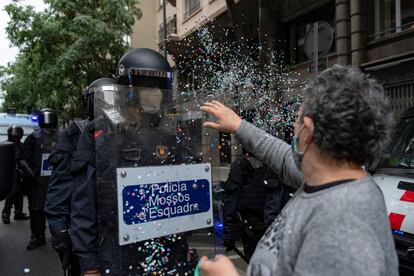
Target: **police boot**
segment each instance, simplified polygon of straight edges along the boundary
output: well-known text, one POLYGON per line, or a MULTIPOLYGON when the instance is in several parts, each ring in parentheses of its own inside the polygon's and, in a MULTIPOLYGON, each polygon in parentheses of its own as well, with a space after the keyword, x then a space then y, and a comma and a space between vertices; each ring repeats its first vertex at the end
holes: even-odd
POLYGON ((4 212, 3 210, 2 215, 2 219, 3 223, 8 224, 10 224, 10 213, 4 212))
POLYGON ((23 212, 15 212, 14 219, 15 220, 27 220, 31 218, 25 213, 23 212))
POLYGON ((31 238, 31 239, 27 247, 27 250, 33 250, 41 246, 46 244, 45 236, 44 235, 40 236, 36 236, 32 235, 31 238))

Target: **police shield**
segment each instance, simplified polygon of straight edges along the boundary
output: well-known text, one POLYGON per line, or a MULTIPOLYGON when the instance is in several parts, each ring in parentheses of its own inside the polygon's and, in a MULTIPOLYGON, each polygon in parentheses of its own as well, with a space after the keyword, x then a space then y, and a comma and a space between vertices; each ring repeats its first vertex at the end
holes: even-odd
POLYGON ((203 97, 182 93, 178 96, 173 97, 172 91, 155 88, 112 85, 96 89, 95 94, 96 129, 95 134, 98 222, 100 235, 99 242, 102 248, 101 261, 105 273, 116 275, 192 275, 198 260, 198 255, 213 256, 221 251, 220 227, 221 227, 219 194, 213 172, 217 163, 218 147, 214 146, 219 133, 203 129, 201 113, 199 107, 203 97))
POLYGON ((15 171, 14 144, 7 142, 0 142, 0 156, 3 156, 0 160, 0 200, 5 199, 9 193, 11 189, 13 184, 15 171))

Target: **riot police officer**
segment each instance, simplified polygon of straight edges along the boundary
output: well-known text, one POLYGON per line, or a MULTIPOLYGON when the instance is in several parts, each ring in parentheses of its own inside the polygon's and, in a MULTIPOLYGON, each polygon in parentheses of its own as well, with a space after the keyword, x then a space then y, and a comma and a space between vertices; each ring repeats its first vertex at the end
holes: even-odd
POLYGON ((95 88, 107 84, 113 84, 115 81, 109 78, 99 78, 91 83, 82 93, 83 101, 88 118, 85 120, 71 122, 69 126, 63 130, 59 136, 57 143, 52 153, 49 158, 50 163, 53 167, 52 174, 49 181, 44 211, 52 236, 52 240, 53 246, 58 253, 62 263, 63 270, 69 270, 70 275, 80 275, 78 258, 73 255, 69 232, 70 223, 71 201, 72 190, 74 186, 74 179, 70 172, 73 155, 77 147, 79 137, 86 125, 94 118, 93 100, 95 88))
MULTIPOLYGON (((25 220, 29 219, 28 215, 23 212, 23 195, 25 175, 24 174, 24 169, 26 168, 22 162, 25 162, 23 158, 23 154, 21 146, 21 139, 24 133, 23 128, 19 126, 12 126, 8 128, 8 141, 14 143, 14 151, 15 155, 14 158, 16 166, 15 176, 14 181, 11 192, 6 199, 2 213, 2 218, 3 222, 7 224, 10 223, 10 215, 12 206, 14 205, 15 211, 14 220, 25 220)), ((27 175, 26 178, 27 181, 27 175)))
POLYGON ((4 200, 10 193, 13 186, 14 180, 14 172, 15 168, 14 155, 14 144, 9 142, 5 141, 0 143, 0 154, 2 157, 0 160, 0 201, 4 200))
POLYGON ((80 259, 81 270, 89 275, 99 275, 103 273, 113 275, 156 275, 151 273, 182 275, 190 273, 194 264, 188 257, 188 247, 185 234, 181 234, 151 239, 144 242, 137 242, 122 246, 119 245, 118 214, 116 167, 153 166, 180 163, 179 147, 176 140, 174 120, 169 123, 162 122, 169 119, 162 115, 172 101, 172 70, 166 59, 153 50, 141 48, 129 51, 119 60, 117 86, 101 88, 101 93, 95 95, 95 119, 92 124, 87 125, 79 140, 78 148, 72 163, 72 171, 76 178, 76 186, 72 198, 72 220, 71 224, 73 248, 80 259))
POLYGON ((235 242, 240 239, 244 248, 244 259, 250 261, 257 244, 265 232, 280 212, 290 198, 289 194, 295 192, 281 182, 278 176, 252 154, 243 148, 243 155, 235 160, 231 165, 228 178, 224 185, 223 204, 224 244, 228 252, 235 248, 235 242))
POLYGON ((29 202, 30 221, 31 235, 31 239, 27 247, 28 250, 33 250, 46 243, 45 238, 45 231, 46 223, 43 211, 48 187, 48 183, 52 170, 48 158, 56 143, 58 136, 58 116, 52 109, 46 108, 40 111, 38 115, 38 122, 40 129, 36 130, 28 136, 24 142, 24 156, 34 173, 35 179, 30 183, 29 202))

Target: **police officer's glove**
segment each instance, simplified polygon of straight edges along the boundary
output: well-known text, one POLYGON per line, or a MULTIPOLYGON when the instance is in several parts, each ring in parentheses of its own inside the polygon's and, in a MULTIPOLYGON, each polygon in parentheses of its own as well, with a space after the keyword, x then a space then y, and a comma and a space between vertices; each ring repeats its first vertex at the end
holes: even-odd
POLYGON ((16 177, 17 181, 22 182, 24 181, 25 177, 24 171, 22 169, 18 169, 17 172, 16 177))
POLYGON ((56 233, 52 236, 52 245, 53 247, 59 255, 59 257, 61 261, 63 270, 65 270, 69 268, 70 258, 72 249, 71 248, 71 241, 67 230, 62 232, 61 231, 56 233))
POLYGON ((226 238, 226 240, 225 238, 223 242, 226 252, 227 252, 231 251, 235 246, 235 240, 230 238, 226 238))
POLYGON ((36 176, 31 168, 26 161, 22 159, 18 161, 18 165, 19 169, 21 169, 24 174, 26 180, 28 181, 32 181, 37 178, 36 177, 36 176))

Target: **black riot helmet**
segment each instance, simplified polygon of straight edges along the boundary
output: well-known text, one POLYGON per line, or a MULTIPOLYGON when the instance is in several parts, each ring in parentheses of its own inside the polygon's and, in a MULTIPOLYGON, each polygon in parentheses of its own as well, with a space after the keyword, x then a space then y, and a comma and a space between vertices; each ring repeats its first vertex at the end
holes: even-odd
POLYGON ((127 85, 135 87, 143 87, 156 88, 168 90, 172 90, 172 80, 173 78, 172 69, 166 58, 165 58, 159 53, 151 49, 145 48, 137 48, 129 51, 122 56, 118 64, 117 73, 118 78, 117 83, 121 85, 127 85))
POLYGON ((89 119, 92 120, 94 117, 94 95, 98 87, 102 87, 102 86, 115 84, 116 82, 114 79, 110 78, 99 78, 88 85, 84 91, 83 90, 82 95, 84 103, 87 113, 89 119))
POLYGON ((49 108, 43 108, 38 114, 38 124, 40 128, 52 129, 56 129, 58 125, 58 117, 57 113, 53 110, 49 108))
POLYGON ((18 126, 10 126, 7 131, 8 137, 8 141, 20 141, 24 134, 24 131, 22 127, 18 126))

